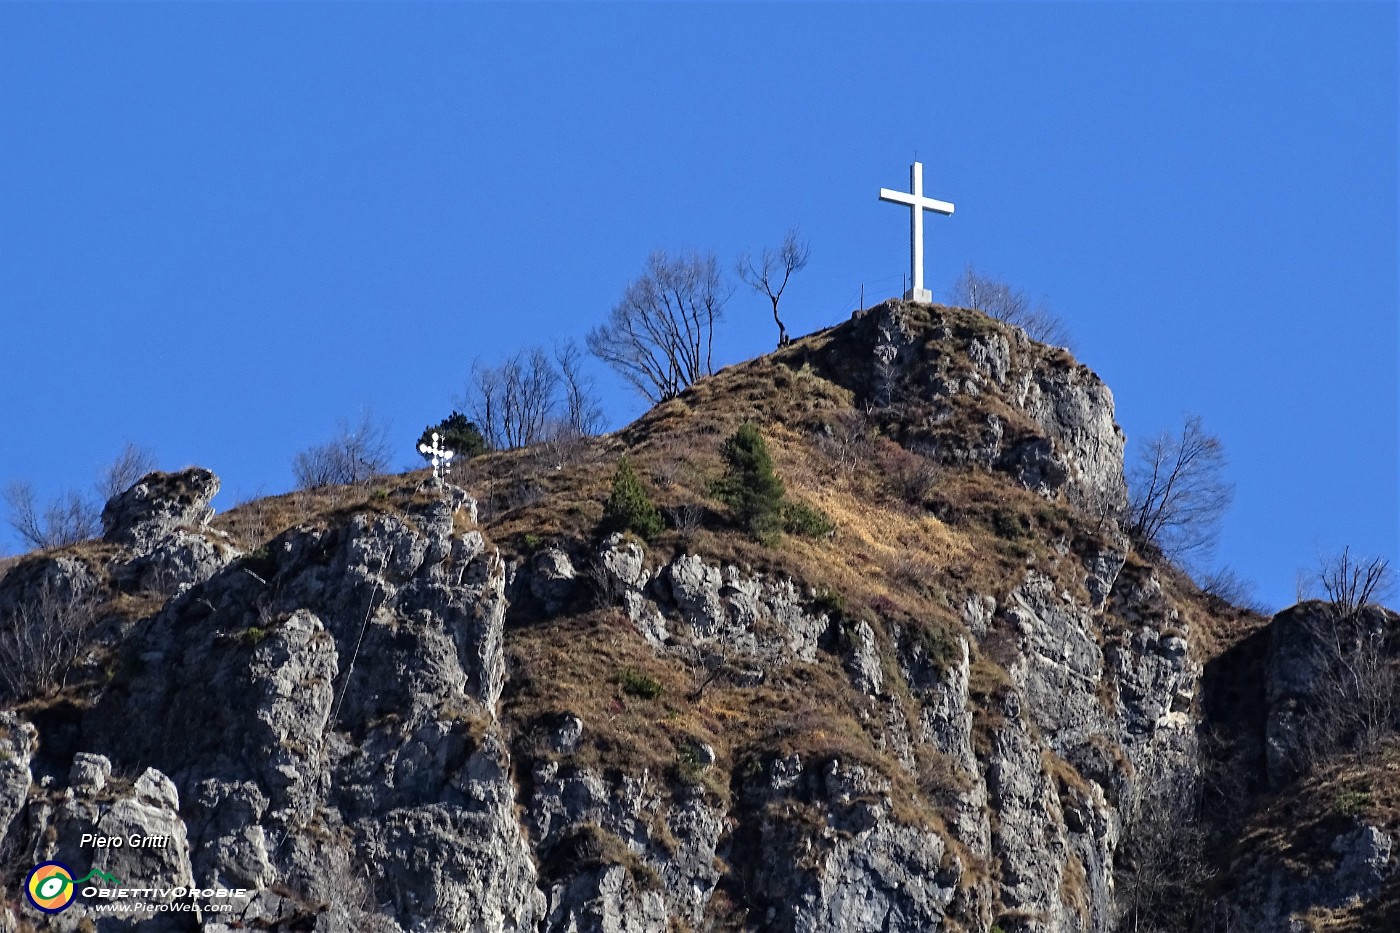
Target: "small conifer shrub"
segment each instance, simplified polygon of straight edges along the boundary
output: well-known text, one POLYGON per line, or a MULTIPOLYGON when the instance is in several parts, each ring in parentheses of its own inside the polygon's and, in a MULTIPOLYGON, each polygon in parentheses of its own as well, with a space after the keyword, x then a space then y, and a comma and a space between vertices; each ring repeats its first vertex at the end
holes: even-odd
POLYGON ((834 524, 825 512, 798 502, 784 502, 782 509, 783 529, 789 533, 805 537, 823 537, 833 532, 834 524))
POLYGON ((765 440, 754 423, 746 421, 723 445, 721 452, 726 464, 725 474, 713 484, 712 493, 729 507, 736 522, 760 540, 771 540, 783 527, 784 485, 775 472, 765 440))
POLYGON ((645 699, 655 699, 661 696, 664 688, 659 680, 631 667, 625 667, 619 672, 618 681, 622 688, 627 694, 645 699))
POLYGON ((623 457, 613 477, 611 493, 605 505, 601 528, 603 535, 629 531, 645 539, 651 539, 662 531, 664 524, 660 511, 648 497, 628 458, 623 457))
POLYGON ((822 537, 835 530, 832 521, 824 512, 801 503, 786 500, 783 481, 776 475, 766 442, 755 424, 746 421, 723 445, 721 452, 726 464, 726 473, 712 485, 712 493, 729 507, 734 520, 763 543, 772 545, 781 531, 808 537, 822 537))

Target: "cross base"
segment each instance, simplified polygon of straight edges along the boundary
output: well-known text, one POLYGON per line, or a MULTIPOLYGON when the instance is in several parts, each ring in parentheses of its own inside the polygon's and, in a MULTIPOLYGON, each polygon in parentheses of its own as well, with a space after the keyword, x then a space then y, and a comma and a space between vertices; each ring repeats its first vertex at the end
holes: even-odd
POLYGON ((933 297, 930 290, 921 288, 907 290, 904 296, 904 300, 928 304, 933 304, 933 297))

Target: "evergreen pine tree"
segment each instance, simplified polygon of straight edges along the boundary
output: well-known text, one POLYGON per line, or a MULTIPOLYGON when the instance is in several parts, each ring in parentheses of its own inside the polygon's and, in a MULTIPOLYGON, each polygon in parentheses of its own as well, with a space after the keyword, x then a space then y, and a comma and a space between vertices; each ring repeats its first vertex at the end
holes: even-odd
POLYGON ((605 505, 601 528, 604 535, 620 531, 630 531, 645 539, 653 538, 662 531, 664 524, 660 512, 647 495, 628 458, 624 456, 614 474, 611 493, 605 505))
POLYGON ((726 463, 726 473, 714 485, 713 494, 731 508, 735 521, 761 540, 771 540, 782 528, 783 483, 775 473, 765 441, 754 422, 745 422, 724 444, 721 451, 726 463))

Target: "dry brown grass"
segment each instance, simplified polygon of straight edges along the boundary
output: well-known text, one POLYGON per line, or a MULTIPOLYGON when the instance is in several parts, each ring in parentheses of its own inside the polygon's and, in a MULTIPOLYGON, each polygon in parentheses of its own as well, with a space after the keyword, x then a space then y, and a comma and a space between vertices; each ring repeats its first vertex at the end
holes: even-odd
POLYGON ((584 741, 574 759, 579 765, 640 774, 644 769, 661 774, 677 761, 681 746, 696 741, 714 743, 719 740, 706 730, 685 699, 692 688, 691 678, 682 665, 656 656, 624 617, 615 610, 600 610, 539 625, 510 630, 506 647, 511 678, 501 712, 521 738, 528 738, 554 714, 574 713, 584 722, 584 741), (619 678, 626 669, 654 678, 661 686, 661 694, 652 700, 627 693, 619 678))
POLYGON ((209 523, 214 529, 225 532, 242 551, 254 550, 291 528, 303 525, 327 527, 339 518, 364 508, 380 508, 391 491, 400 498, 413 495, 416 489, 428 476, 425 470, 395 476, 377 477, 368 483, 327 486, 250 500, 215 516, 209 523))
POLYGON ((1049 749, 1043 749, 1042 754, 1042 764, 1045 771, 1056 783, 1058 793, 1063 795, 1071 790, 1085 797, 1090 797, 1092 792, 1088 782, 1073 765, 1061 758, 1049 749))
MULTIPOLYGON (((917 495, 907 495, 908 482, 892 482, 891 467, 906 467, 884 438, 869 441, 870 457, 841 462, 815 441, 825 426, 856 418, 852 391, 823 379, 823 367, 801 364, 832 348, 828 331, 799 342, 781 354, 733 367, 700 383, 617 435, 604 461, 587 476, 563 476, 557 481, 590 503, 581 520, 554 533, 583 541, 600 511, 613 465, 625 447, 662 509, 689 506, 705 509, 706 522, 682 535, 668 531, 650 545, 655 561, 688 549, 715 561, 792 579, 809 592, 840 594, 843 615, 872 622, 884 660, 889 690, 908 703, 886 621, 934 620, 951 634, 962 631, 954 608, 973 592, 1003 599, 1032 565, 1081 596, 1083 573, 1076 556, 1058 554, 1051 541, 1092 537, 1088 520, 982 469, 941 469, 930 484, 914 476, 917 495), (838 528, 832 541, 785 537, 778 547, 765 547, 727 526, 720 507, 707 496, 708 482, 720 474, 719 444, 746 419, 759 423, 790 497, 827 512, 838 528)), ((864 761, 890 777, 907 800, 926 801, 930 794, 873 747, 854 708, 847 679, 835 663, 801 667, 803 683, 771 681, 758 691, 712 690, 692 709, 672 709, 637 720, 620 709, 594 710, 619 737, 601 740, 610 748, 661 751, 631 764, 663 768, 678 751, 678 740, 700 735, 717 748, 719 769, 732 768, 747 749, 797 750, 864 761), (790 690, 812 697, 814 682, 822 682, 821 702, 795 706, 790 690)), ((601 671, 632 663, 668 684, 668 697, 695 679, 679 660, 667 659, 661 672, 644 667, 649 651, 638 641, 624 655, 586 661, 577 655, 562 663, 589 667, 559 681, 576 685, 564 693, 573 699, 607 679, 601 671)), ((982 737, 999 725, 994 699, 1010 685, 994 649, 975 652, 973 674, 982 737)), ((518 528, 538 527, 541 517, 521 511, 518 528)), ((627 700, 603 692, 609 703, 626 705, 627 700)), ((550 704, 538 696, 530 702, 542 711, 550 704)), ((501 525, 502 539, 515 530, 501 525)))
MULTIPOLYGON (((1253 865, 1281 866, 1305 878, 1328 874, 1336 869, 1338 856, 1332 849, 1333 840, 1364 822, 1394 837, 1400 830, 1400 740, 1391 739, 1367 756, 1345 756, 1282 792, 1260 798, 1226 859, 1226 878, 1238 878, 1253 865)), ((1313 910, 1305 918, 1311 929, 1349 933, 1400 928, 1400 876, 1392 876, 1375 899, 1336 910, 1313 910)))
POLYGON ((797 754, 814 766, 834 759, 864 765, 890 781, 896 818, 915 825, 936 826, 938 819, 911 778, 875 747, 875 737, 862 721, 860 705, 837 658, 824 656, 815 664, 799 663, 775 670, 758 686, 737 686, 719 681, 694 700, 695 671, 677 656, 657 656, 618 612, 603 610, 509 631, 508 646, 511 679, 501 712, 517 731, 518 747, 529 757, 552 757, 537 732, 568 712, 584 721, 584 738, 570 761, 577 766, 665 777, 673 787, 697 786, 727 803, 732 792, 729 775, 762 766, 770 757, 797 754), (714 749, 716 761, 701 772, 689 766, 691 750, 701 742, 714 749), (659 695, 650 698, 628 691, 627 678, 647 677, 660 686, 659 695))
POLYGON ((1086 871, 1082 861, 1076 852, 1070 852, 1062 873, 1059 891, 1061 902, 1074 911, 1079 918, 1081 929, 1088 929, 1091 917, 1090 900, 1086 871))
POLYGON ((1248 608, 1231 606, 1202 592, 1185 572, 1166 562, 1155 567, 1164 593, 1172 604, 1180 610, 1184 620, 1193 659, 1203 663, 1226 652, 1268 624, 1271 619, 1248 608))

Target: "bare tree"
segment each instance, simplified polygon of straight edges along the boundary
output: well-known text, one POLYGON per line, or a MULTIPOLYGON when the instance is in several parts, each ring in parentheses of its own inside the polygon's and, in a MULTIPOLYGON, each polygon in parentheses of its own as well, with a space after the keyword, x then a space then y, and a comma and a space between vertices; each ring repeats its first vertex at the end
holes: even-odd
POLYGON ((1388 561, 1379 557, 1363 560, 1352 557, 1348 546, 1335 556, 1320 558, 1316 569, 1300 576, 1300 600, 1320 588, 1326 596, 1326 607, 1296 607, 1287 617, 1298 620, 1311 646, 1312 689, 1302 730, 1302 748, 1307 765, 1321 764, 1343 749, 1367 750, 1400 727, 1400 649, 1397 616, 1376 604, 1391 591, 1393 580, 1388 561))
POLYGON ((12 607, 12 612, 0 614, 0 687, 11 701, 27 699, 63 686, 68 672, 80 653, 88 634, 97 621, 98 601, 91 589, 77 590, 57 585, 50 579, 44 579, 30 594, 12 607))
POLYGON ((140 479, 157 468, 157 461, 152 451, 127 441, 122 451, 113 462, 103 470, 97 482, 98 493, 104 502, 128 490, 140 479))
POLYGON ((1303 729, 1303 748, 1308 764, 1320 764, 1342 749, 1366 750, 1393 733, 1400 722, 1400 672, 1397 668, 1396 616, 1377 607, 1367 609, 1365 605, 1348 612, 1335 602, 1322 611, 1296 610, 1312 644, 1315 675, 1312 682, 1312 695, 1303 729))
POLYGON ((1062 321, 1045 307, 1043 303, 1032 306, 1024 292, 977 272, 969 263, 951 288, 950 304, 978 310, 997 320, 1020 327, 1031 339, 1057 346, 1069 346, 1069 335, 1062 321))
POLYGON ((699 702, 708 688, 717 683, 722 684, 732 679, 737 672, 729 649, 719 643, 712 645, 696 645, 694 649, 698 666, 696 686, 689 696, 690 702, 699 702))
POLYGON ((4 497, 8 510, 8 523, 29 546, 40 549, 65 547, 97 536, 101 531, 99 507, 77 491, 69 490, 61 494, 44 506, 40 505, 31 482, 15 481, 6 486, 4 497))
POLYGON ((513 449, 547 442, 565 444, 596 434, 601 426, 603 415, 591 377, 583 370, 581 351, 573 341, 557 344, 552 357, 539 347, 523 348, 498 366, 474 365, 471 382, 463 401, 493 449, 513 449))
POLYGON ((1139 542, 1152 544, 1174 560, 1209 552, 1218 536, 1220 522, 1232 499, 1233 488, 1220 477, 1226 463, 1221 440, 1203 429, 1200 416, 1186 417, 1180 436, 1174 436, 1164 432, 1141 447, 1137 461, 1129 476, 1130 498, 1125 530, 1139 542))
POLYGON ((95 487, 100 499, 95 503, 87 494, 71 489, 63 492, 42 506, 32 484, 26 481, 16 481, 9 484, 3 494, 8 513, 8 522, 26 544, 39 550, 64 547, 93 538, 101 533, 100 517, 102 505, 112 497, 125 491, 139 479, 156 467, 155 456, 148 450, 128 442, 122 452, 100 472, 95 487))
POLYGON ((741 279, 753 289, 766 295, 771 300, 773 316, 779 329, 778 347, 786 346, 790 341, 787 331, 779 316, 779 302, 792 274, 806 267, 810 256, 809 245, 799 241, 797 229, 790 229, 777 251, 768 248, 764 249, 757 264, 747 252, 738 260, 738 273, 741 279))
POLYGON ((568 341, 555 347, 554 357, 559 373, 562 392, 560 418, 563 432, 573 438, 592 437, 600 432, 603 421, 603 410, 597 398, 594 381, 582 368, 582 352, 574 341, 568 341))
POLYGON ((1116 900, 1121 912, 1119 933, 1161 933, 1192 928, 1193 920, 1208 903, 1204 895, 1213 875, 1206 858, 1208 832, 1200 813, 1200 789, 1185 769, 1175 774, 1163 775, 1154 780, 1141 778, 1141 794, 1127 809, 1115 880, 1116 900))
POLYGON ((1315 576, 1336 612, 1344 619, 1353 619, 1366 607, 1390 595, 1394 585, 1394 578, 1388 561, 1380 556, 1365 561, 1351 557, 1349 545, 1339 555, 1321 560, 1315 576))
POLYGON ((346 485, 364 482, 375 476, 389 471, 390 449, 387 426, 377 420, 370 411, 366 409, 354 425, 341 421, 336 434, 328 443, 311 446, 297 453, 293 460, 293 471, 299 488, 307 489, 331 485, 346 485))
POLYGON ((490 446, 498 450, 529 446, 544 439, 560 377, 546 353, 537 346, 520 350, 498 366, 487 366, 479 361, 474 364, 467 402, 473 419, 481 428, 490 446))
POLYGON ((653 402, 670 400, 698 379, 713 373, 713 334, 727 297, 714 255, 693 253, 672 259, 660 250, 650 256, 644 274, 628 286, 620 303, 614 307, 606 322, 593 329, 587 337, 588 350, 612 367, 638 391, 653 402))

